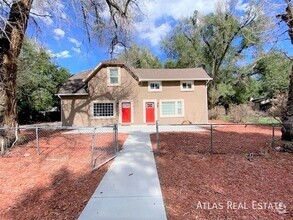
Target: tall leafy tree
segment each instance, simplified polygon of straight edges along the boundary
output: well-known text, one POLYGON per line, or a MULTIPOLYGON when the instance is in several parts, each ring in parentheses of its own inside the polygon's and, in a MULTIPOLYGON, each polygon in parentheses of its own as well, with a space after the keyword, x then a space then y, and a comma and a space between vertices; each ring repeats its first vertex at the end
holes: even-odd
POLYGON ((135 44, 133 44, 126 50, 123 53, 119 55, 119 59, 123 60, 131 65, 136 68, 162 68, 162 65, 158 57, 153 55, 150 50, 146 47, 141 47, 135 44))
MULTIPOLYGON (((5 0, 0 2, 0 78, 0 91, 3 96, 4 117, 3 122, 5 127, 17 127, 17 98, 16 83, 18 72, 18 65, 17 61, 20 53, 26 31, 29 23, 30 15, 33 14, 32 21, 36 22, 35 16, 55 18, 49 14, 39 14, 32 10, 34 0, 15 0, 9 1, 5 0)), ((113 52, 114 48, 117 44, 125 45, 128 39, 129 34, 129 30, 131 22, 135 16, 135 12, 138 7, 138 0, 127 0, 123 1, 117 0, 73 0, 72 3, 75 6, 71 13, 76 13, 76 19, 74 23, 82 22, 89 41, 96 39, 102 40, 110 44, 110 52, 113 52), (108 16, 103 13, 108 11, 108 16)), ((61 0, 43 0, 41 1, 36 1, 39 5, 43 4, 49 7, 53 13, 55 8, 61 0)), ((5 140, 7 146, 15 140, 15 132, 9 132, 0 136, 0 139, 5 140)))
POLYGON ((29 122, 34 120, 34 116, 38 112, 47 110, 53 107, 59 107, 59 101, 57 96, 55 95, 60 87, 70 75, 66 69, 58 67, 51 59, 49 55, 44 48, 40 47, 37 43, 31 40, 25 39, 20 55, 18 64, 19 68, 18 70, 17 87, 18 114, 22 116, 21 118, 22 122, 29 122))
POLYGON ((217 95, 217 87, 219 83, 227 83, 239 69, 238 62, 243 58, 243 54, 248 51, 258 51, 258 47, 262 45, 262 35, 267 28, 268 20, 262 12, 262 7, 258 4, 252 2, 245 12, 240 12, 236 10, 235 1, 219 4, 215 13, 200 17, 196 11, 192 17, 182 20, 174 30, 163 42, 163 47, 170 58, 175 60, 178 66, 183 66, 187 67, 196 66, 202 66, 206 69, 213 79, 209 87, 209 95, 211 108, 215 105, 218 100, 217 95))
POLYGON ((289 78, 291 67, 291 61, 280 51, 272 51, 267 54, 257 61, 254 66, 254 71, 250 72, 256 76, 256 78, 261 82, 263 87, 262 89, 264 95, 271 97, 277 94, 284 93, 288 93, 289 82, 289 78))
MULTIPOLYGON (((290 73, 290 77, 289 88, 288 94, 287 109, 282 119, 283 122, 282 137, 283 140, 292 141, 293 139, 293 65, 291 64, 292 65, 290 73)), ((291 40, 291 44, 293 44, 293 8, 292 1, 290 0, 285 0, 286 5, 286 9, 284 14, 277 15, 277 18, 281 19, 288 27, 288 34, 291 40)), ((293 148, 291 144, 291 153, 293 150, 293 148)))

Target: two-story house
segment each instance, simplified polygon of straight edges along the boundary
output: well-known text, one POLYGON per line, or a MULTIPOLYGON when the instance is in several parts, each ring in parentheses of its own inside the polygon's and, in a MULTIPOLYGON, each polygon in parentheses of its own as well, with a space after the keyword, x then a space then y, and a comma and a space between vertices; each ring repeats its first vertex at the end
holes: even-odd
POLYGON ((201 68, 175 69, 135 69, 120 61, 116 60, 112 60, 99 63, 93 70, 86 71, 72 76, 61 88, 58 95, 61 100, 61 117, 63 126, 87 126, 104 125, 117 123, 124 124, 154 124, 157 119, 162 124, 181 123, 188 120, 192 123, 208 123, 207 87, 208 81, 212 80, 206 72, 201 68))

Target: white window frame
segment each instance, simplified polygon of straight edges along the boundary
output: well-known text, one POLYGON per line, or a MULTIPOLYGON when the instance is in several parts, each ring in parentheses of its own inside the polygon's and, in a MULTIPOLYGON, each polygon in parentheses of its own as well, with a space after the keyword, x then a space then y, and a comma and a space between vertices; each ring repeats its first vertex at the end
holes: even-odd
POLYGON ((170 100, 160 100, 160 117, 164 118, 173 117, 184 117, 185 114, 184 101, 183 99, 172 99, 170 100), (175 115, 163 115, 163 110, 162 103, 164 102, 175 102, 175 115), (181 102, 182 104, 182 114, 178 114, 178 102, 181 102))
POLYGON ((116 101, 114 100, 94 100, 96 101, 92 101, 91 104, 91 110, 92 118, 95 119, 109 119, 116 118, 116 101), (97 103, 113 103, 113 116, 94 116, 94 104, 97 103))
POLYGON ((107 82, 108 86, 120 86, 121 84, 121 71, 120 67, 108 67, 107 70, 107 82), (113 69, 117 69, 118 73, 118 83, 112 84, 110 80, 110 70, 113 69))
POLYGON ((148 91, 151 92, 161 92, 162 90, 162 82, 160 81, 149 81, 148 84, 148 91), (151 85, 150 87, 151 83, 158 83, 160 85, 159 89, 151 89, 151 85))
POLYGON ((194 81, 180 81, 180 90, 183 91, 194 91, 194 81), (183 83, 190 83, 191 84, 191 88, 183 88, 183 83))

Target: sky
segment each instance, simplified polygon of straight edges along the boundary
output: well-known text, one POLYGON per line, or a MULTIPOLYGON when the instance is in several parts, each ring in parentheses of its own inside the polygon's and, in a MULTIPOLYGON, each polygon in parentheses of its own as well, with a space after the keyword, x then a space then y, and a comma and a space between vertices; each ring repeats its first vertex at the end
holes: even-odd
MULTIPOLYGON (((54 13, 58 14, 59 20, 48 17, 35 17, 38 21, 39 26, 31 25, 28 31, 29 36, 35 37, 43 46, 45 46, 57 64, 68 69, 72 75, 85 70, 92 69, 101 61, 110 59, 108 47, 101 46, 96 43, 89 44, 81 24, 80 26, 71 24, 75 21, 70 11, 74 10, 70 4, 65 4, 70 0, 55 0, 54 13)), ((138 21, 135 22, 133 26, 134 36, 133 41, 140 45, 146 46, 151 49, 152 53, 157 56, 163 61, 166 59, 166 56, 161 48, 160 43, 163 38, 168 34, 181 18, 191 16, 196 9, 201 15, 205 15, 214 11, 216 4, 219 0, 166 0, 145 0, 140 7, 143 14, 138 21)), ((38 5, 44 0, 35 0, 33 10, 33 14, 50 14, 47 7, 38 5)), ((237 7, 241 11, 246 5, 246 0, 238 0, 237 7)))

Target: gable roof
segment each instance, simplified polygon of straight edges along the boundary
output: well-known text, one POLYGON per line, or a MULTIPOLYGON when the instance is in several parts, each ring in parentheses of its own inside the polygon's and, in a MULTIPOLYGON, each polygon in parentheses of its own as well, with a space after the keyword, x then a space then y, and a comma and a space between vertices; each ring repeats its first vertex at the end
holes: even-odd
POLYGON ((124 61, 113 59, 114 60, 110 60, 104 61, 100 63, 85 77, 83 81, 86 82, 88 82, 98 71, 104 67, 122 67, 126 68, 135 79, 138 80, 138 78, 136 74, 134 74, 134 68, 133 68, 124 62, 124 61))
POLYGON ((87 94, 86 87, 86 82, 85 84, 83 80, 91 71, 92 70, 88 70, 80 73, 76 74, 72 76, 63 84, 59 90, 58 95, 66 95, 70 94, 75 95, 73 94, 80 95, 85 95, 87 94))
POLYGON ((74 75, 69 78, 68 81, 63 84, 58 93, 59 96, 66 95, 88 95, 87 88, 87 82, 101 69, 105 67, 123 67, 128 70, 128 71, 136 80, 140 82, 147 81, 168 81, 191 80, 208 81, 212 79, 206 72, 203 68, 197 68, 175 69, 136 69, 130 66, 124 62, 120 60, 107 60, 109 61, 104 61, 100 63, 92 70, 88 70, 74 75))

